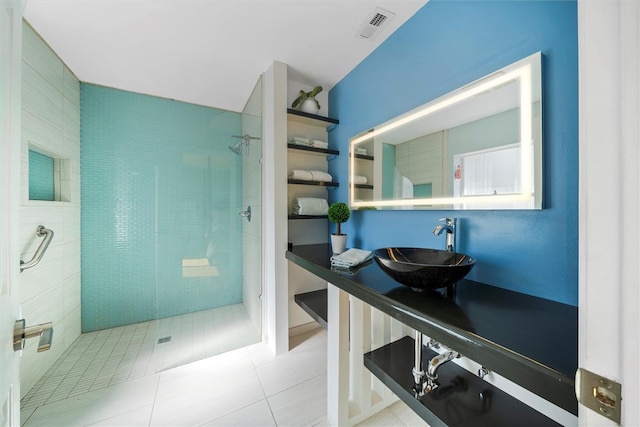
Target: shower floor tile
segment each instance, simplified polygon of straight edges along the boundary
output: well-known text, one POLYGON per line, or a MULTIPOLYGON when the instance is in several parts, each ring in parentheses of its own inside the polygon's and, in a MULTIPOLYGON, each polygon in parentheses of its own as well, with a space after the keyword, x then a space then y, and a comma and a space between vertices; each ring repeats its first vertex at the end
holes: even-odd
MULTIPOLYGON (((330 425, 326 417, 326 364, 319 364, 318 355, 326 353, 327 332, 320 327, 291 338, 289 352, 275 357, 262 342, 182 366, 89 392, 52 403, 22 411, 22 427, 121 426, 222 426, 284 426, 305 425, 319 427, 330 425), (266 368, 270 366, 276 368, 288 364, 294 371, 315 372, 313 376, 292 375, 298 379, 282 378, 279 391, 271 395, 265 390, 265 384, 279 382, 266 368)), ((358 426, 392 425, 401 427, 426 425, 404 402, 398 401, 358 426)))
POLYGON ((59 359, 22 399, 21 404, 23 412, 29 412, 38 407, 100 389, 155 374, 159 372, 259 342, 261 338, 248 317, 242 303, 219 308, 83 334, 63 353, 59 359))

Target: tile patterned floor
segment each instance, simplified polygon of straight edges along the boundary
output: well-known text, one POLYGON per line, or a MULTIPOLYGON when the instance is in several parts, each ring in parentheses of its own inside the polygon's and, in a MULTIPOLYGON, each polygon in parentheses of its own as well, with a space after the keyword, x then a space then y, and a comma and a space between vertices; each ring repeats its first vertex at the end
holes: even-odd
MULTIPOLYGON (((326 332, 320 328, 291 337, 291 351, 278 357, 272 355, 266 345, 259 343, 171 369, 147 375, 76 395, 32 409, 23 410, 23 423, 24 427, 41 426, 289 426, 329 426, 326 416, 326 332)), ((398 402, 360 424, 366 426, 425 426, 424 422, 403 403, 398 402)))
POLYGON ((204 311, 83 334, 75 341, 21 401, 22 410, 27 412, 41 406, 117 384, 151 375, 155 373, 259 342, 260 335, 251 324, 242 304, 238 304, 204 311), (166 342, 158 343, 159 338, 171 338, 166 342))

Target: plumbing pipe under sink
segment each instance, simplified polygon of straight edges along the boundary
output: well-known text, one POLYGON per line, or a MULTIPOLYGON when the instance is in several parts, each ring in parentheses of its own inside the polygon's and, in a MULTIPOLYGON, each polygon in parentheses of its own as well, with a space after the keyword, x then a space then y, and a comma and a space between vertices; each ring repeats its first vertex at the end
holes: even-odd
MULTIPOLYGON (((431 358, 428 363, 428 367, 426 373, 422 368, 423 335, 420 331, 415 331, 414 364, 412 371, 414 378, 414 392, 417 398, 422 396, 436 389, 440 385, 437 381, 438 376, 437 371, 440 366, 454 359, 461 357, 459 353, 453 350, 448 350, 431 358)), ((432 344, 435 348, 440 347, 440 344, 432 340, 428 344, 429 348, 432 344)))

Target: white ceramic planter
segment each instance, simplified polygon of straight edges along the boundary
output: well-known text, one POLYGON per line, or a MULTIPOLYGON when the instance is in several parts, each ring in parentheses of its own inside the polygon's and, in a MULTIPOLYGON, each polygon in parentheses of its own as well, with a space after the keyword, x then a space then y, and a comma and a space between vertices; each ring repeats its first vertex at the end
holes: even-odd
POLYGON ((303 101, 300 105, 300 110, 304 112, 317 115, 319 113, 319 109, 317 106, 316 102, 312 99, 308 98, 303 101))
POLYGON ((346 234, 336 235, 338 234, 331 234, 331 238, 332 252, 335 254, 340 254, 345 251, 346 248, 347 236, 346 234))

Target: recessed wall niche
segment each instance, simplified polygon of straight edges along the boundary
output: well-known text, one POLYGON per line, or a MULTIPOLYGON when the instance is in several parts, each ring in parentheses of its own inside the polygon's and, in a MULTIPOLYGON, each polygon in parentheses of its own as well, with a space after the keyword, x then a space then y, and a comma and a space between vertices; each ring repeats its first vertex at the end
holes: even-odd
POLYGON ((29 167, 28 182, 29 200, 34 201, 55 201, 70 202, 70 183, 71 179, 70 160, 45 150, 41 149, 31 143, 29 144, 28 163, 29 167))

